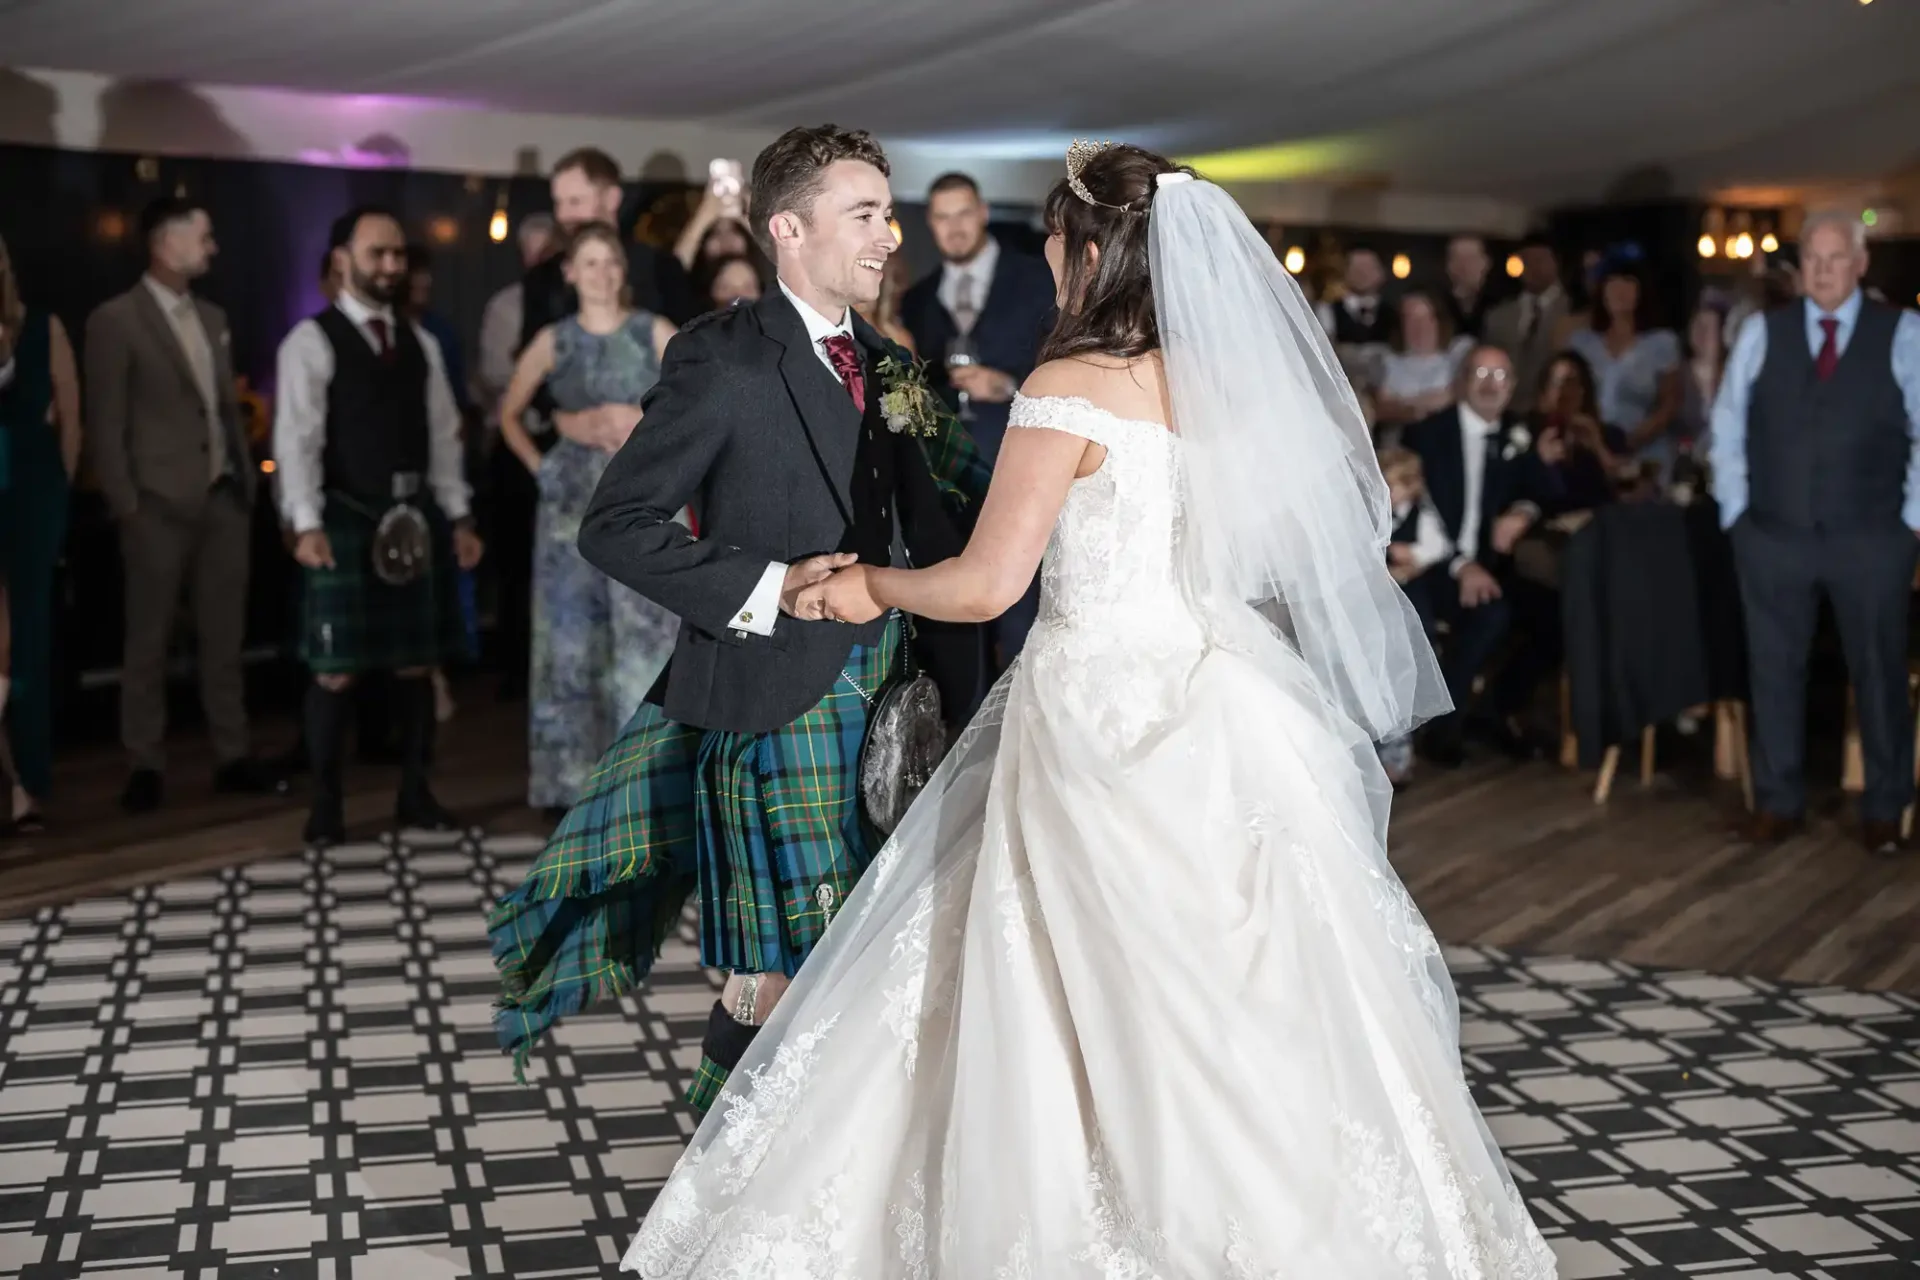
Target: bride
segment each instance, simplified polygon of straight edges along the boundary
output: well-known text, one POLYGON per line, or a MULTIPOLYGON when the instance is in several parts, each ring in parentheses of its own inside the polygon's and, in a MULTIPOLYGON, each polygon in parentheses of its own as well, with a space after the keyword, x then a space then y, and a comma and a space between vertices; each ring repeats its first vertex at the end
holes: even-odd
POLYGON ((1063 318, 1019 399, 974 536, 961 557, 918 571, 855 567, 803 596, 801 615, 860 622, 890 608, 933 619, 981 621, 1016 600, 1044 554, 1042 618, 1028 643, 780 1002, 661 1193, 622 1264, 643 1276, 715 1280, 1020 1280, 1081 1276, 1120 1280, 1552 1278, 1555 1265, 1469 1095, 1458 1059, 1457 1007, 1437 945, 1384 855, 1388 786, 1369 744, 1448 708, 1433 656, 1383 559, 1390 509, 1357 404, 1305 299, 1227 193, 1150 152, 1077 143, 1045 211, 1063 318))

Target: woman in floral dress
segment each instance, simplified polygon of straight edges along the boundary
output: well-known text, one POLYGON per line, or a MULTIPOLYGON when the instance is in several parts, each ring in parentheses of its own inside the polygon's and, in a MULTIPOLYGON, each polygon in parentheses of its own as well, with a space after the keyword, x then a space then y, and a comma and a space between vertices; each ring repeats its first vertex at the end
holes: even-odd
POLYGON ((611 457, 641 421, 640 400, 658 378, 661 354, 676 329, 667 321, 626 305, 625 251, 613 227, 597 224, 579 230, 567 251, 567 277, 579 296, 578 313, 540 331, 522 355, 502 402, 502 439, 535 476, 538 488, 529 705, 530 806, 543 809, 565 808, 574 801, 599 757, 638 706, 668 660, 677 632, 677 618, 589 566, 576 549, 580 520, 611 457), (555 442, 543 453, 523 419, 543 383, 553 400, 555 442))

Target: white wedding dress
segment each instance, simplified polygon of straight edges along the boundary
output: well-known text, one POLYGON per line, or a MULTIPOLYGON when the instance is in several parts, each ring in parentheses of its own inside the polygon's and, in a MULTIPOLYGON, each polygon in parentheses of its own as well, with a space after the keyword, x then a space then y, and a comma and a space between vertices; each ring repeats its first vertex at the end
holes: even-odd
POLYGON ((1211 641, 1180 580, 1182 440, 1158 424, 1120 420, 1082 400, 1017 398, 1011 425, 1064 431, 1106 446, 1104 465, 1072 486, 1045 560, 1042 613, 1022 655, 832 925, 682 1158, 622 1263, 645 1277, 714 1280, 1148 1280, 1407 1280, 1552 1278, 1555 1266, 1472 1102, 1458 1060, 1456 1007, 1436 942, 1385 860, 1383 784, 1368 742, 1317 696, 1304 664, 1291 677, 1211 641))

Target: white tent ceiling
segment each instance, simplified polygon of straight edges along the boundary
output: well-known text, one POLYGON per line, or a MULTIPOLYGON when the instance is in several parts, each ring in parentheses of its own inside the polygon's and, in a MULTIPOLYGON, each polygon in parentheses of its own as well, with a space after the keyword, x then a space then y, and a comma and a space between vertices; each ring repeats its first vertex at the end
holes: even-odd
POLYGON ((1663 170, 1675 191, 1842 186, 1880 180, 1920 164, 1920 1, 1912 0, 1375 0, 522 0, 0 0, 0 55, 8 64, 98 72, 128 78, 445 98, 511 110, 705 121, 760 129, 827 119, 874 128, 891 142, 952 144, 958 154, 1051 155, 1074 133, 1128 138, 1191 155, 1268 147, 1234 162, 1239 177, 1347 180, 1543 203, 1598 198, 1634 171, 1663 170))

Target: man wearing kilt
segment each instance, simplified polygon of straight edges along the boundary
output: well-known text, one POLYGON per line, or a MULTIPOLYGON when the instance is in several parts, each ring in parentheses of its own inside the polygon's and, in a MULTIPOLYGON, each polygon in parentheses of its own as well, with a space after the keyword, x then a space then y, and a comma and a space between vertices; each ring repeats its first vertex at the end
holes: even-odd
POLYGON ((753 230, 777 261, 781 286, 759 302, 693 321, 674 339, 637 428, 601 480, 578 542, 587 560, 683 619, 670 667, 607 755, 522 886, 501 900, 488 922, 504 984, 495 1029, 518 1065, 555 1020, 638 983, 697 884, 703 962, 730 975, 713 1009, 689 1103, 704 1111, 878 849, 859 806, 857 768, 871 704, 907 661, 906 620, 887 616, 860 627, 793 617, 796 594, 846 563, 931 563, 960 552, 967 513, 984 495, 989 471, 966 432, 934 409, 904 352, 891 348, 853 309, 875 302, 894 240, 886 158, 869 134, 827 127, 791 130, 757 158, 751 184, 753 230), (690 502, 698 518, 698 539, 673 519, 690 502))
POLYGON ((438 343, 411 321, 398 320, 394 306, 405 279, 405 239, 399 220, 386 210, 360 207, 336 223, 334 240, 345 271, 345 285, 333 305, 297 326, 280 347, 274 437, 280 501, 305 578, 300 652, 314 675, 305 706, 305 729, 314 789, 305 837, 309 843, 336 843, 344 838, 341 745, 348 690, 359 674, 384 671, 394 674, 394 716, 400 727, 403 772, 395 814, 399 826, 443 831, 457 825, 427 785, 436 709, 429 673, 465 645, 453 568, 471 569, 483 551, 469 515, 469 489, 463 474, 459 418, 438 343), (425 526, 424 548, 406 534, 425 526))

